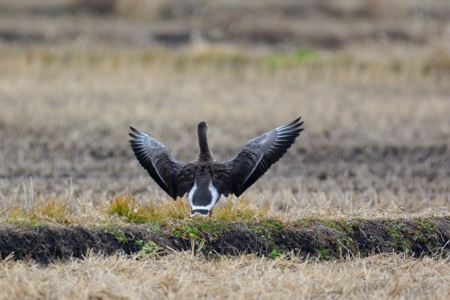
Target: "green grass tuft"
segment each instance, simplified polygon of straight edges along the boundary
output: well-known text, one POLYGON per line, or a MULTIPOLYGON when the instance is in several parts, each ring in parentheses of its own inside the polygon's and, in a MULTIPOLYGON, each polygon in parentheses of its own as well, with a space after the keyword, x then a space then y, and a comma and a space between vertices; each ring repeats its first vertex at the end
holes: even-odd
POLYGON ((263 60, 263 65, 269 69, 273 71, 284 68, 297 65, 301 63, 314 62, 318 60, 319 57, 316 51, 305 49, 300 49, 295 52, 287 55, 283 55, 277 54, 267 56, 263 60))
MULTIPOLYGON (((131 195, 122 194, 111 199, 105 210, 107 215, 112 216, 117 216, 126 222, 139 224, 146 223, 154 223, 159 225, 172 223, 178 220, 189 219, 190 212, 190 208, 186 199, 178 199, 176 202, 170 199, 155 201, 150 201, 144 204, 140 203, 131 195)), ((211 219, 222 221, 257 221, 268 216, 269 206, 256 207, 244 198, 237 199, 231 198, 223 205, 214 208, 211 219)), ((197 222, 209 222, 209 217, 196 217, 197 222)))
POLYGON ((55 196, 51 196, 46 198, 41 198, 35 196, 30 207, 21 208, 17 206, 15 207, 9 207, 2 210, 2 219, 7 222, 14 223, 22 223, 32 225, 39 224, 43 222, 49 222, 63 224, 71 224, 74 220, 74 216, 70 207, 70 203, 69 199, 61 199, 55 196))

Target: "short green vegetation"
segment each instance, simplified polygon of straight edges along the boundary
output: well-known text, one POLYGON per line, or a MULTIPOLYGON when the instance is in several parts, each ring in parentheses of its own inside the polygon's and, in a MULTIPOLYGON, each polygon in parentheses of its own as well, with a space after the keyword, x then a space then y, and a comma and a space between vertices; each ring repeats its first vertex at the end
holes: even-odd
POLYGON ((106 228, 102 228, 102 231, 113 236, 115 236, 114 237, 118 243, 123 244, 124 244, 128 243, 128 239, 122 229, 117 227, 104 227, 106 228))
POLYGON ((140 249, 142 251, 146 254, 151 254, 155 252, 158 247, 153 241, 146 242, 143 240, 139 239, 134 242, 140 249))

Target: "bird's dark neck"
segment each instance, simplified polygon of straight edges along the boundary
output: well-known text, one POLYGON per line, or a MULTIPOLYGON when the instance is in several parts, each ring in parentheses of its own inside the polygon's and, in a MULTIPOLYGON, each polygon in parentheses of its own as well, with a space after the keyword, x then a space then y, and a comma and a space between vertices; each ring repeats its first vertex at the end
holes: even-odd
POLYGON ((200 130, 199 128, 198 133, 198 139, 200 151, 198 156, 198 160, 201 161, 207 161, 215 159, 212 153, 209 148, 207 140, 206 130, 200 130))

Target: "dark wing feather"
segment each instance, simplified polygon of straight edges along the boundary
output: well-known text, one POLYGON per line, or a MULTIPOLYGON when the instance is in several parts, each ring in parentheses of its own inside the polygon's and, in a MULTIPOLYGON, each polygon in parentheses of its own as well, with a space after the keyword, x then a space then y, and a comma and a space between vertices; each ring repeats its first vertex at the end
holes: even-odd
POLYGON ((177 197, 177 172, 182 168, 183 164, 174 159, 164 145, 159 142, 155 139, 142 132, 130 126, 131 132, 129 134, 133 139, 130 140, 131 147, 140 164, 147 170, 149 174, 162 189, 174 199, 177 197))
POLYGON ((238 154, 232 159, 224 164, 229 168, 233 192, 236 196, 240 196, 244 191, 254 183, 276 162, 285 154, 303 130, 300 126, 304 123, 298 118, 290 123, 267 132, 247 142, 238 154))
POLYGON ((185 193, 189 192, 192 187, 194 183, 196 171, 196 166, 192 163, 187 163, 182 166, 179 170, 176 175, 177 181, 177 196, 178 196, 182 197, 185 193))

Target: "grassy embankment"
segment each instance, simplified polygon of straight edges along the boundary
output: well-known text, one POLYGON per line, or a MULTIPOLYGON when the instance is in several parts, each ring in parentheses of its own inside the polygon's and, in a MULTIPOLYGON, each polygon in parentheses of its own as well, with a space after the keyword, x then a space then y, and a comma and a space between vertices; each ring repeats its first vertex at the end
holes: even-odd
POLYGON ((3 210, 3 225, 0 231, 1 239, 0 246, 2 257, 10 255, 18 259, 27 258, 46 263, 59 259, 67 259, 71 257, 83 258, 91 251, 95 253, 112 254, 120 252, 130 254, 141 251, 147 254, 157 253, 162 254, 175 250, 192 250, 208 256, 255 254, 273 258, 292 255, 305 258, 310 256, 327 260, 337 258, 363 257, 378 253, 401 253, 417 256, 429 255, 434 256, 447 256, 450 230, 450 218, 446 215, 410 216, 367 218, 362 217, 340 218, 329 217, 292 219, 287 215, 269 213, 269 207, 256 208, 242 198, 236 201, 230 201, 215 210, 212 218, 189 218, 189 208, 185 201, 175 201, 159 202, 141 205, 130 195, 122 195, 111 199, 109 204, 101 209, 101 213, 95 218, 74 217, 67 209, 67 203, 53 197, 37 202, 33 208, 27 211, 15 210, 3 210))

